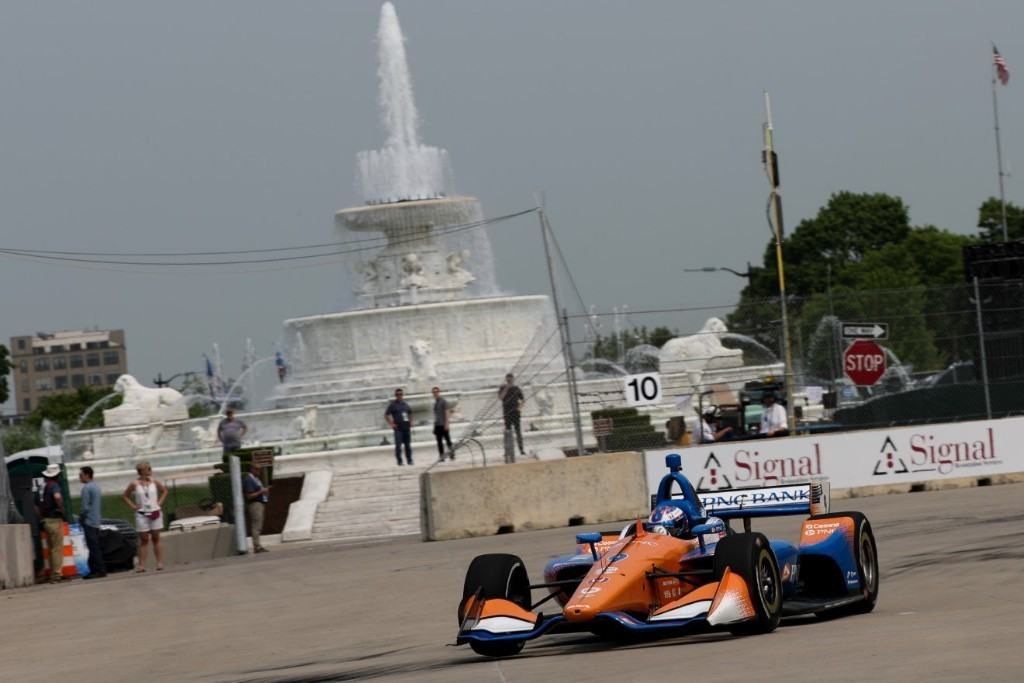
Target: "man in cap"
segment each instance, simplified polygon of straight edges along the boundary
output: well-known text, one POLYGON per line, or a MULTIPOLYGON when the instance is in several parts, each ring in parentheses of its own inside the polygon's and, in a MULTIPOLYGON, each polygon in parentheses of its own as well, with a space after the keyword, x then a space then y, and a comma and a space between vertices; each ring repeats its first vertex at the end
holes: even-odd
POLYGON ((43 472, 44 484, 40 491, 36 504, 36 511, 38 516, 43 522, 43 527, 48 541, 50 560, 50 584, 60 583, 62 575, 64 536, 63 530, 64 518, 64 503, 60 484, 58 479, 62 470, 58 464, 50 463, 43 472))
POLYGON ((788 436, 789 432, 786 412, 784 408, 776 403, 776 395, 772 392, 766 392, 763 397, 763 410, 759 435, 765 437, 777 437, 788 436))

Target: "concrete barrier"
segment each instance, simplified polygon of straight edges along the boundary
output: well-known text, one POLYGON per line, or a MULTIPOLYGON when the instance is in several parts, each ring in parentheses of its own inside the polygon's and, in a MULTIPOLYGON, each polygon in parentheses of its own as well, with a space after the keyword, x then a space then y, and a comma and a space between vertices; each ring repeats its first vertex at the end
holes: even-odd
POLYGON ((550 461, 535 461, 481 468, 427 471, 421 475, 421 535, 424 540, 445 540, 513 531, 563 527, 569 525, 618 521, 648 514, 649 504, 642 453, 627 452, 587 456, 550 461))
POLYGON ((304 479, 300 499, 291 503, 285 525, 281 535, 282 542, 288 542, 310 540, 318 506, 326 499, 330 491, 333 474, 330 470, 319 470, 306 473, 304 479))
POLYGON ((28 586, 34 584, 33 547, 30 526, 26 524, 14 524, 10 525, 0 525, 0 589, 28 586))
POLYGON ((235 554, 234 525, 224 525, 205 527, 190 531, 169 531, 161 534, 160 539, 164 554, 164 561, 167 566, 187 564, 199 561, 231 556, 235 554))

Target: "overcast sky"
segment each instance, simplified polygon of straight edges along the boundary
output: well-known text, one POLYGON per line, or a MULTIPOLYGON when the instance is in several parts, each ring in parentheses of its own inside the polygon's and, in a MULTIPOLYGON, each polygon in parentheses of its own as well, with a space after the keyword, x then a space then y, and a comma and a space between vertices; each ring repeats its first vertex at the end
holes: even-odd
MULTIPOLYGON (((834 190, 889 192, 907 201, 913 222, 972 233, 980 201, 997 192, 992 125, 990 41, 996 41, 1015 77, 999 95, 1008 168, 1024 167, 1024 2, 1010 1, 696 2, 398 0, 425 142, 449 149, 459 192, 479 197, 488 216, 529 208, 537 191, 545 191, 551 219, 587 305, 647 308, 733 305, 744 281, 728 274, 687 274, 682 268, 710 265, 740 268, 759 259, 768 236, 764 215, 767 185, 759 162, 762 89, 771 91, 788 226, 814 214, 834 190)), ((4 3, 0 18, 0 247, 108 251, 195 251, 270 247, 331 241, 334 211, 357 203, 354 156, 383 142, 377 108, 375 36, 379 1, 61 1, 4 3)), ((261 355, 272 354, 284 318, 340 310, 352 302, 340 262, 312 267, 144 272, 48 265, 1 257, 0 337, 94 326, 126 329, 130 371, 148 384, 155 375, 202 368, 202 354, 218 341, 229 373, 237 374, 247 336, 261 355)), ((499 284, 517 293, 547 293, 537 222, 530 216, 493 229, 499 284)), ((1021 180, 1009 178, 1007 198, 1021 203, 1021 180)), ((707 312, 683 320, 695 331, 707 312)))

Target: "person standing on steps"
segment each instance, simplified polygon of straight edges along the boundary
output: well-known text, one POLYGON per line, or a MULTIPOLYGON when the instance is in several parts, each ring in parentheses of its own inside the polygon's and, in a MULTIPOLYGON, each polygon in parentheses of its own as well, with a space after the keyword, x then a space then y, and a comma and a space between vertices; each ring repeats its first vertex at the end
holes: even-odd
POLYGON ((395 442, 395 457, 399 466, 403 465, 402 458, 402 449, 404 445, 406 465, 414 465, 411 446, 411 410, 408 404, 404 400, 404 392, 400 388, 395 390, 395 399, 388 404, 384 417, 393 431, 395 442))
POLYGON ((514 375, 510 373, 505 376, 505 382, 498 390, 499 399, 502 403, 505 431, 514 430, 520 454, 525 456, 521 426, 521 411, 525 398, 523 392, 514 382, 514 375))
POLYGON ((225 418, 219 423, 217 431, 217 438, 222 444, 224 454, 228 454, 241 448, 243 437, 247 431, 247 427, 246 423, 234 418, 234 409, 228 408, 225 414, 225 418))
POLYGON ((450 436, 449 423, 451 410, 448 405, 448 402, 441 395, 441 389, 436 386, 432 388, 432 394, 435 400, 434 407, 434 434, 436 439, 439 456, 439 461, 444 461, 446 453, 444 446, 447 445, 447 456, 454 461, 455 455, 450 436))

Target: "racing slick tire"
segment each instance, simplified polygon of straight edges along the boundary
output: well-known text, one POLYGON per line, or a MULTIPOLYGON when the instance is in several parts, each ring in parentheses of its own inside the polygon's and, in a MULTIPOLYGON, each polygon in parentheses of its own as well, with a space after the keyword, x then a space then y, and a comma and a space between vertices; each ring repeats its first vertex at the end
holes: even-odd
POLYGON ((874 609, 879 591, 879 571, 877 547, 871 526, 865 515, 859 512, 851 511, 812 516, 811 520, 841 517, 853 519, 855 528, 853 553, 856 560, 858 575, 860 581, 863 600, 835 611, 831 614, 823 613, 818 616, 826 617, 868 613, 874 609))
POLYGON ((737 533, 723 538, 718 542, 714 556, 714 575, 716 580, 721 580, 726 568, 742 577, 747 584, 755 613, 753 619, 730 626, 729 630, 736 635, 752 635, 772 632, 778 625, 782 610, 782 586, 777 561, 767 538, 762 533, 737 533))
MULTIPOLYGON (((509 554, 486 554, 475 557, 467 570, 464 586, 463 596, 458 609, 458 617, 460 626, 465 618, 465 603, 480 590, 483 599, 499 598, 506 599, 529 611, 531 606, 531 595, 530 584, 525 564, 520 557, 509 554)), ((470 645, 477 654, 492 657, 507 657, 520 653, 525 641, 485 642, 472 641, 470 645)))

